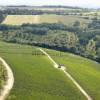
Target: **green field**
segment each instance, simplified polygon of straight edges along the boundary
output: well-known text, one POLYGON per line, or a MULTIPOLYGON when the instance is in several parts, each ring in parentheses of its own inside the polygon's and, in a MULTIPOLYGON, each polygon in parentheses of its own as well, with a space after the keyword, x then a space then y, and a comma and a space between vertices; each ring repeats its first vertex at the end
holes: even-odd
POLYGON ((72 24, 76 21, 80 21, 80 22, 82 26, 86 25, 89 21, 90 20, 84 19, 78 16, 74 16, 62 15, 57 15, 53 14, 49 15, 45 14, 43 15, 8 15, 5 19, 2 24, 15 25, 22 25, 24 23, 28 23, 32 24, 33 22, 33 24, 48 23, 62 23, 67 25, 71 25, 72 24))
POLYGON ((86 100, 86 99, 80 92, 72 82, 65 76, 63 72, 58 70, 54 68, 52 64, 49 60, 45 55, 42 55, 41 52, 36 49, 29 46, 14 44, 9 44, 2 42, 0 42, 0 56, 4 58, 9 65, 10 65, 12 69, 14 74, 15 80, 14 86, 7 100, 86 100), (41 54, 41 55, 34 55, 34 52, 41 54))
MULTIPOLYGON (((25 45, 13 44, 8 43, 0 42, 0 56, 4 58, 11 67, 14 73, 15 81, 14 86, 7 100, 52 100, 86 100, 86 99, 80 92, 72 82, 65 76, 63 72, 54 68, 53 65, 48 58, 44 55, 37 49, 34 47, 29 46, 25 45)), ((47 53, 48 52, 57 63, 65 66, 67 70, 74 78, 85 90, 93 99, 94 100, 100 100, 100 75, 100 64, 99 64, 88 59, 84 58, 68 53, 60 52, 52 50, 44 49, 47 53)))
POLYGON ((74 77, 77 81, 88 93, 93 99, 94 100, 100 100, 100 64, 97 63, 85 58, 82 58, 82 57, 67 53, 59 52, 51 50, 47 50, 46 48, 46 50, 58 64, 64 65, 69 73, 74 77))

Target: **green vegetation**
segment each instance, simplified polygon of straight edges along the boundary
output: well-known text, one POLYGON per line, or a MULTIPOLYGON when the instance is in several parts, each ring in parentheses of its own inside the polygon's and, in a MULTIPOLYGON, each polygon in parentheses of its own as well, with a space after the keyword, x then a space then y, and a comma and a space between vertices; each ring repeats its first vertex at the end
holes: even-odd
POLYGON ((34 6, 4 6, 0 9, 2 12, 3 13, 9 15, 35 15, 50 14, 65 15, 82 15, 84 13, 90 13, 91 11, 91 9, 85 9, 87 8, 83 9, 85 8, 74 7, 62 6, 36 6, 38 7, 34 6))
POLYGON ((54 68, 52 64, 46 56, 44 55, 39 51, 33 47, 25 45, 12 44, 8 43, 0 42, 0 56, 4 58, 6 61, 11 67, 13 71, 15 80, 14 86, 7 100, 33 100, 31 99, 40 100, 67 100, 65 99, 72 100, 85 100, 85 98, 80 92, 68 78, 60 71, 54 68))
MULTIPOLYGON (((4 8, 4 10, 0 10, 0 23, 0 40, 6 42, 0 42, 0 56, 4 58, 11 67, 14 73, 15 81, 14 86, 12 90, 10 95, 8 96, 7 100, 33 100, 31 99, 38 100, 84 100, 86 99, 69 79, 65 76, 63 72, 54 68, 52 64, 46 56, 34 47, 35 46, 44 47, 49 49, 45 49, 52 57, 58 64, 65 66, 67 70, 88 93, 94 100, 100 100, 100 77, 99 79, 100 73, 100 18, 99 14, 100 10, 86 9, 79 8, 65 7, 52 7, 26 7, 24 7, 28 9, 23 9, 20 7, 13 7, 13 10, 11 7, 7 7, 11 9, 4 8), (84 58, 71 54, 65 52, 70 52, 87 58, 84 58), (90 59, 97 61, 96 63, 88 59, 90 59), (48 50, 50 49, 54 49, 60 51, 48 50)), ((0 81, 0 88, 4 82, 5 78, 1 76, 5 73, 0 70, 0 77, 4 79, 0 81)), ((0 65, 0 69, 3 67, 0 65)))
POLYGON ((3 11, 0 11, 0 23, 2 23, 6 16, 1 12, 3 11))
POLYGON ((48 9, 40 7, 41 8, 28 10, 16 9, 7 9, 0 12, 0 22, 3 22, 0 26, 0 40, 11 43, 0 42, 0 54, 8 63, 11 67, 14 73, 15 79, 15 83, 12 91, 7 100, 32 100, 33 98, 36 100, 64 100, 68 99, 69 100, 84 100, 84 97, 77 89, 69 79, 65 77, 65 76, 61 71, 54 69, 52 64, 45 55, 44 55, 39 51, 32 46, 36 46, 52 49, 61 50, 57 51, 49 50, 45 49, 54 59, 58 63, 65 66, 67 70, 88 93, 94 100, 100 100, 100 77, 99 79, 100 73, 100 63, 99 65, 100 59, 100 22, 99 11, 89 9, 73 8, 68 8, 68 10, 65 6, 62 10, 56 11, 57 7, 52 8, 48 8, 48 9), (69 53, 60 52, 60 51, 71 52, 78 55, 86 57, 87 58, 83 58, 69 53), (4 21, 4 15, 8 15, 4 21), (95 60, 96 62, 89 60, 90 59, 95 60), (28 44, 24 46, 23 44, 28 44), (27 45, 31 45, 31 46, 27 46, 27 45), (17 44, 10 44, 15 43, 17 44))
POLYGON ((1 61, 0 62, 0 93, 2 89, 4 84, 6 83, 7 75, 7 74, 6 70, 1 61))
POLYGON ((100 100, 100 76, 99 78, 100 74, 100 64, 99 64, 88 59, 82 58, 82 57, 67 53, 57 51, 45 49, 52 57, 58 64, 63 65, 67 68, 66 69, 77 81, 88 93, 93 99, 94 100, 100 100))
POLYGON ((91 22, 85 27, 81 27, 81 25, 80 21, 74 21, 76 22, 72 24, 74 25, 68 26, 60 23, 56 23, 46 24, 48 23, 40 24, 24 24, 19 26, 1 25, 0 26, 0 34, 1 40, 8 42, 19 43, 24 44, 28 44, 32 45, 41 46, 43 47, 55 49, 65 51, 71 52, 97 61, 100 62, 99 47, 100 49, 100 31, 99 26, 100 28, 100 24, 99 20, 95 20, 91 22))

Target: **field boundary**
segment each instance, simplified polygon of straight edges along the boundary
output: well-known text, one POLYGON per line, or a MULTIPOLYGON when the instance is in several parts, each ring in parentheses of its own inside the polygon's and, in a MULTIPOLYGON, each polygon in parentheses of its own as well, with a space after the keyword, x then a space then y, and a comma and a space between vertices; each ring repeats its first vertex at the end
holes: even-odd
POLYGON ((5 100, 8 95, 9 94, 11 89, 12 89, 14 82, 14 78, 13 73, 10 67, 3 58, 0 57, 0 60, 4 66, 7 71, 7 76, 8 74, 7 79, 7 81, 3 88, 3 90, 1 92, 0 96, 0 100, 5 100))
MULTIPOLYGON (((58 69, 62 70, 65 74, 74 84, 80 91, 87 99, 88 100, 93 100, 88 94, 81 86, 71 75, 67 72, 65 67, 63 65, 62 67, 58 69)), ((59 67, 59 64, 56 63, 53 59, 47 52, 40 48, 38 49, 43 53, 50 59, 56 69, 57 68, 59 67)))

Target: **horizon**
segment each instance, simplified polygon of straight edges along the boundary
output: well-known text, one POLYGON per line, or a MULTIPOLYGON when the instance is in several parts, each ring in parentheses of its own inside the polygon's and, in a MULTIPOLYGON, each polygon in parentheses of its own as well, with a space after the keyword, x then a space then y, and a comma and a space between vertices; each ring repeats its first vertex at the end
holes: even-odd
POLYGON ((10 7, 15 7, 19 6, 20 7, 24 6, 29 7, 37 7, 48 6, 52 6, 50 7, 54 6, 58 6, 67 7, 78 8, 82 9, 80 8, 87 9, 100 9, 100 7, 89 7, 81 6, 77 6, 65 5, 14 5, 10 4, 8 5, 0 5, 0 7, 4 7, 2 6, 7 7, 7 6, 10 7))
POLYGON ((84 0, 85 1, 81 0, 65 0, 67 1, 63 0, 47 0, 49 1, 45 0, 40 0, 34 1, 36 0, 29 0, 31 1, 27 0, 23 0, 25 1, 19 0, 12 0, 14 1, 8 0, 2 0, 4 1, 0 0, 1 4, 0 2, 0 6, 19 6, 23 5, 28 6, 45 6, 43 5, 47 6, 45 5, 50 6, 69 6, 74 7, 89 8, 100 8, 100 0, 98 3, 98 0, 92 0, 90 1, 84 0))

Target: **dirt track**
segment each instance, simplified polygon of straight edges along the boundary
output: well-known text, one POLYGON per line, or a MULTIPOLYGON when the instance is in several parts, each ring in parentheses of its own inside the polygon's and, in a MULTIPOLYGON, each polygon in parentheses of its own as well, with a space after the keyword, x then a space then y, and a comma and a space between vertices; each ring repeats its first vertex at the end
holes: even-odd
POLYGON ((6 84, 4 86, 2 92, 1 90, 0 100, 5 100, 8 95, 9 94, 11 89, 12 89, 14 82, 14 78, 13 73, 11 69, 7 63, 6 63, 4 59, 0 57, 0 61, 2 62, 5 67, 7 71, 8 77, 6 84))
MULTIPOLYGON (((65 74, 75 85, 81 92, 87 99, 88 100, 93 100, 87 93, 80 85, 71 75, 67 72, 65 67, 63 65, 62 67, 58 69, 62 70, 65 74)), ((53 63, 55 68, 58 68, 59 65, 55 62, 49 54, 42 49, 40 47, 39 50, 47 56, 53 63)))

